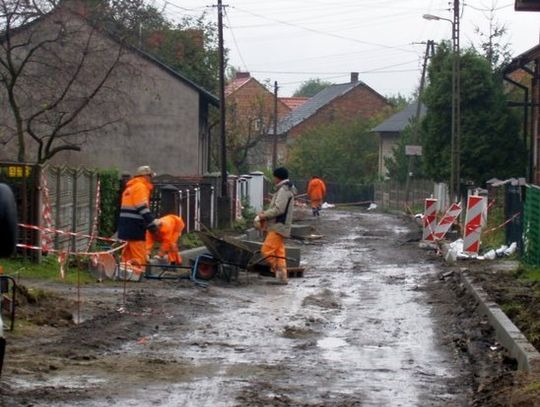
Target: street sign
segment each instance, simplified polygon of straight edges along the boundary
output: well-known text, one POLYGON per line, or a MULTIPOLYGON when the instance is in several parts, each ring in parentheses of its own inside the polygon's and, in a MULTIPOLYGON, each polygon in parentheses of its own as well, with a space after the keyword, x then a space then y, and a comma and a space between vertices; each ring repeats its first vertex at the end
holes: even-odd
POLYGON ((405 148, 405 155, 408 156, 422 156, 422 146, 416 145, 406 145, 405 148))

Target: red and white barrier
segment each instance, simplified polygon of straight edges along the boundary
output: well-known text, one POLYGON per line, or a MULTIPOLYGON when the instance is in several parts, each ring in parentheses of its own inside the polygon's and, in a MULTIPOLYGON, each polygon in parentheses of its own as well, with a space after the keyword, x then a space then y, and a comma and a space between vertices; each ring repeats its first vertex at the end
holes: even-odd
POLYGON ((452 225, 461 213, 462 209, 460 204, 454 202, 450 207, 445 214, 436 227, 433 234, 433 239, 428 240, 439 240, 444 239, 447 233, 450 229, 452 225))
POLYGON ((41 232, 41 245, 42 249, 46 252, 52 249, 52 239, 49 231, 47 230, 52 228, 52 212, 50 202, 49 190, 47 181, 47 177, 43 171, 42 173, 42 188, 41 192, 42 208, 42 221, 45 228, 39 232, 41 232))
POLYGON ((424 213, 423 222, 423 234, 422 239, 426 241, 433 241, 434 239, 433 233, 435 228, 436 223, 437 205, 437 199, 431 198, 427 198, 425 201, 424 213))
POLYGON ((467 206, 467 210, 465 222, 465 227, 463 243, 463 251, 468 254, 477 255, 479 251, 482 226, 486 224, 487 220, 486 210, 487 206, 487 201, 486 197, 472 195, 468 197, 467 206))

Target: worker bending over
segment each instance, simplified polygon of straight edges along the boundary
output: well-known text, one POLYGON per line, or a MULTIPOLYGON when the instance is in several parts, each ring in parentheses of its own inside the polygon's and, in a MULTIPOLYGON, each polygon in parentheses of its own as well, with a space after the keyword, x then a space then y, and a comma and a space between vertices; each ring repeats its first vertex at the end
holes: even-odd
POLYGON ((157 226, 157 233, 146 232, 146 246, 148 255, 150 255, 155 242, 160 242, 159 256, 166 257, 167 255, 169 263, 178 265, 182 263, 182 259, 179 253, 178 242, 185 225, 181 217, 170 214, 156 220, 157 226))
POLYGON ((286 255, 284 239, 290 237, 291 227, 293 217, 294 195, 294 189, 293 185, 288 178, 288 170, 282 167, 274 170, 273 174, 276 191, 273 196, 268 209, 258 214, 259 219, 266 224, 267 234, 261 249, 262 254, 272 269, 280 284, 288 284, 288 277, 286 263, 286 255))
POLYGON ((311 180, 309 181, 307 190, 307 194, 310 200, 313 216, 320 216, 320 211, 324 198, 326 194, 326 186, 322 179, 317 176, 313 176, 311 180))

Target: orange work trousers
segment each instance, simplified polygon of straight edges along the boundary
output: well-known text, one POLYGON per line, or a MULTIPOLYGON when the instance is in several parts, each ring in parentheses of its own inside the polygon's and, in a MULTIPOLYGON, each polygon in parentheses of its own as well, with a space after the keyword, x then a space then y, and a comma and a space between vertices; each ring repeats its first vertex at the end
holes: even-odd
POLYGON ((322 199, 312 199, 310 200, 311 204, 311 208, 320 208, 322 204, 322 199))
MULTIPOLYGON (((182 264, 182 259, 179 253, 177 242, 177 238, 172 240, 168 237, 162 238, 161 236, 160 240, 156 240, 160 243, 159 255, 163 256, 167 255, 169 263, 182 264)), ((150 256, 155 240, 156 241, 152 233, 147 232, 146 237, 146 244, 147 252, 150 256)))
POLYGON ((261 249, 261 252, 266 261, 271 267, 273 271, 279 268, 286 271, 286 254, 284 241, 284 237, 277 233, 273 231, 269 231, 265 239, 261 249))
POLYGON ((143 270, 142 266, 146 264, 147 251, 146 248, 146 241, 127 241, 127 246, 123 249, 121 259, 124 262, 131 262, 135 269, 140 269, 141 274, 143 270))

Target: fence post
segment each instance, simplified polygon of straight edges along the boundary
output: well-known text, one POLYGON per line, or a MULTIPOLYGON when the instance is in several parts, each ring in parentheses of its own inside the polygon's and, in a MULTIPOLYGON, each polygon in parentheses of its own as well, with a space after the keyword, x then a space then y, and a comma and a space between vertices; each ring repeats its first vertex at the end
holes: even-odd
MULTIPOLYGON (((79 170, 74 170, 71 175, 73 180, 72 191, 73 194, 72 199, 72 207, 71 226, 70 230, 75 233, 77 233, 77 211, 78 199, 77 195, 78 174, 79 170)), ((77 251, 77 247, 76 236, 72 236, 71 243, 72 251, 75 252, 77 251)))
POLYGON ((214 211, 214 203, 215 195, 214 186, 211 186, 210 188, 211 192, 210 205, 210 228, 213 229, 214 227, 215 216, 214 211))
POLYGON ((195 205, 194 212, 194 230, 196 231, 200 231, 200 189, 201 188, 197 187, 194 190, 194 195, 195 202, 194 200, 195 205))
POLYGON ((186 232, 189 233, 191 229, 190 226, 190 190, 188 187, 186 190, 186 232))
POLYGON ((178 212, 179 216, 183 218, 183 194, 182 190, 179 189, 178 191, 179 197, 178 212))

